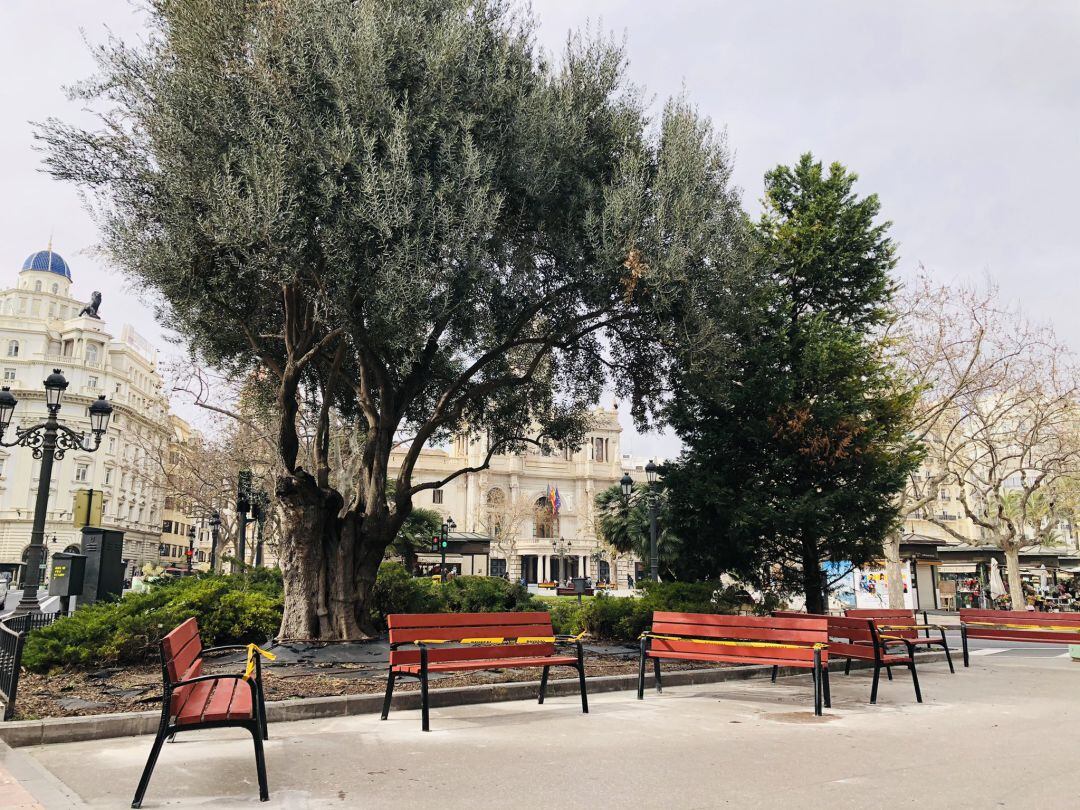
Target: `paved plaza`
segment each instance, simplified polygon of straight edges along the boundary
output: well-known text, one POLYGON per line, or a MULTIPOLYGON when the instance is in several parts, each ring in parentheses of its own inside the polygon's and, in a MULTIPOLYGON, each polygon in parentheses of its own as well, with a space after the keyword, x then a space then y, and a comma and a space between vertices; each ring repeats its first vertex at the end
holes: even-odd
MULTIPOLYGON (((192 734, 165 748, 143 807, 287 808, 516 807, 870 807, 1064 807, 1076 792, 1074 770, 1080 751, 1080 666, 1062 656, 1062 648, 1033 647, 974 655, 971 668, 950 676, 944 662, 925 663, 920 674, 927 703, 916 705, 906 671, 882 684, 879 706, 868 706, 869 673, 833 674, 833 707, 822 719, 812 717, 807 676, 673 688, 639 703, 627 692, 595 695, 590 716, 581 715, 576 697, 552 698, 543 707, 527 701, 435 709, 430 734, 421 733, 417 711, 395 711, 386 723, 371 715, 274 724, 267 750, 272 802, 259 805, 250 737, 231 729, 192 734)), ((26 784, 38 768, 35 796, 44 807, 122 807, 128 804, 151 741, 148 736, 20 749, 9 755, 10 769, 26 784)))

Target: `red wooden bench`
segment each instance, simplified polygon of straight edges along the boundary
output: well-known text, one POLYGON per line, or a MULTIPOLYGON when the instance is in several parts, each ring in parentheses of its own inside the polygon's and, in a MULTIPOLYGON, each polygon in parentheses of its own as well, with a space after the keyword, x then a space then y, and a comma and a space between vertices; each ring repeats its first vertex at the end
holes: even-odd
POLYGON ((960 614, 964 666, 969 667, 968 638, 977 638, 1009 641, 1060 644, 1080 644, 1080 613, 1039 613, 1027 611, 1013 611, 961 609, 960 614))
POLYGON ((925 611, 921 624, 917 619, 915 610, 902 609, 851 609, 844 612, 847 617, 869 619, 874 621, 879 632, 885 636, 906 639, 916 646, 932 647, 937 646, 944 650, 951 674, 955 672, 946 636, 946 628, 941 625, 929 625, 925 611), (939 635, 935 637, 930 635, 930 630, 936 631, 939 635), (919 630, 924 630, 925 635, 920 635, 919 630))
POLYGON ((653 613, 652 627, 641 635, 638 684, 638 700, 644 697, 646 660, 653 659, 656 692, 662 692, 661 659, 774 665, 774 680, 777 666, 811 668, 814 682, 814 712, 821 716, 823 701, 826 708, 831 705, 828 675, 828 638, 826 618, 804 615, 797 617, 759 617, 668 612, 653 613))
POLYGON ((261 675, 260 656, 252 649, 255 645, 232 645, 203 649, 196 619, 190 618, 166 635, 160 642, 163 682, 163 698, 161 722, 131 806, 140 807, 164 740, 180 731, 225 727, 242 727, 252 733, 261 802, 269 799, 262 742, 268 738, 261 675), (254 654, 254 669, 249 673, 203 674, 204 654, 230 650, 248 650, 249 662, 254 654))
POLYGON ((538 703, 544 703, 550 667, 570 666, 578 671, 583 712, 588 713, 583 651, 580 639, 567 636, 554 636, 549 612, 535 612, 432 614, 393 614, 388 617, 390 648, 389 672, 381 719, 387 720, 396 678, 406 676, 420 679, 422 730, 429 731, 429 708, 428 681, 430 673, 494 669, 542 668, 538 703), (576 644, 576 655, 556 655, 557 644, 576 644))
MULTIPOLYGON (((914 644, 910 639, 882 636, 873 619, 852 617, 818 616, 827 621, 830 655, 835 658, 846 658, 844 675, 850 674, 850 663, 852 659, 872 661, 874 666, 870 703, 876 704, 881 668, 885 668, 889 680, 893 680, 891 668, 894 664, 907 666, 911 672, 917 701, 922 702, 921 690, 914 661, 914 644), (891 651, 897 647, 904 647, 904 654, 891 651)), ((790 611, 774 611, 773 615, 785 618, 812 615, 790 611)), ((777 672, 774 666, 773 677, 775 681, 777 672)))

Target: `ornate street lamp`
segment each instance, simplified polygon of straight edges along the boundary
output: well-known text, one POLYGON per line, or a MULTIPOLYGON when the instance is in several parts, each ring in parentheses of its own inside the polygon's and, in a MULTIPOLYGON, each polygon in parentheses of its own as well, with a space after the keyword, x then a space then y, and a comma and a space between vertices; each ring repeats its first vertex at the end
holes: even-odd
POLYGON ((633 480, 628 473, 625 472, 620 482, 621 492, 624 499, 629 499, 633 490, 633 480))
MULTIPOLYGON (((559 557, 560 564, 559 579, 565 580, 566 576, 566 569, 565 558, 567 553, 572 547, 572 542, 561 537, 556 541, 552 541, 553 552, 559 557)), ((557 580, 556 584, 559 584, 557 580)))
POLYGON ((22 446, 31 448, 33 457, 41 460, 41 464, 22 599, 14 612, 18 615, 40 611, 37 592, 42 580, 41 572, 45 556, 44 533, 54 458, 61 460, 67 450, 76 450, 91 453, 99 449, 103 436, 107 430, 113 409, 102 394, 88 408, 94 442, 89 444, 85 435, 59 423, 57 418, 68 382, 59 369, 54 369, 44 382, 48 415, 45 421, 24 429, 15 427, 16 439, 10 442, 3 441, 4 434, 10 426, 17 401, 7 386, 0 389, 0 447, 22 446))
POLYGON ((644 466, 648 482, 650 526, 650 576, 653 582, 658 582, 658 468, 652 459, 644 466))

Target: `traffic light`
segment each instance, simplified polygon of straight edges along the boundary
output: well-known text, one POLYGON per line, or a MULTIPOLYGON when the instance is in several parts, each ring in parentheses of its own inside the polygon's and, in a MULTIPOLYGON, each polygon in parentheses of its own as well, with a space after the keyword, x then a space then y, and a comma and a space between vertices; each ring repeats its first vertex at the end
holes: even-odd
POLYGON ((444 539, 442 540, 441 541, 441 548, 445 550, 448 546, 448 540, 444 539))
POLYGON ((438 551, 439 547, 439 543, 440 541, 439 537, 432 537, 431 542, 431 551, 434 552, 438 551))

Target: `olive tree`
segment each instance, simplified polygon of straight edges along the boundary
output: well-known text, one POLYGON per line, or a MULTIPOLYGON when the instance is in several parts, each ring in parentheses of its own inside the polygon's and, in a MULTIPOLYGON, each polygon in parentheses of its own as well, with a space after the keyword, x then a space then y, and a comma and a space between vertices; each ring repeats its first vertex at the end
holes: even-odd
POLYGON ((607 41, 572 35, 558 60, 536 50, 530 16, 509 0, 297 0, 285 3, 238 0, 148 0, 146 36, 137 44, 111 40, 96 48, 99 74, 73 91, 101 116, 91 130, 51 121, 39 128, 51 173, 82 186, 99 218, 104 253, 157 306, 161 322, 185 338, 196 360, 224 371, 274 405, 285 598, 283 637, 352 638, 368 632, 366 604, 385 550, 411 512, 413 496, 485 467, 492 456, 532 442, 578 444, 588 427, 588 412, 607 384, 632 400, 634 417, 645 421, 656 406, 645 396, 666 366, 663 355, 684 297, 712 288, 742 226, 723 143, 683 100, 670 102, 657 122, 648 121, 640 93, 625 82, 623 50, 607 41), (418 480, 413 471, 422 448, 463 430, 487 437, 488 458, 435 480, 418 480), (361 460, 344 486, 329 449, 332 425, 354 424, 361 460), (314 425, 310 454, 303 451, 300 423, 314 425), (388 465, 394 447, 405 447, 400 464, 388 465))

